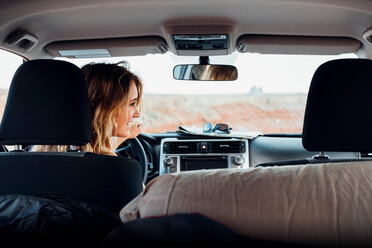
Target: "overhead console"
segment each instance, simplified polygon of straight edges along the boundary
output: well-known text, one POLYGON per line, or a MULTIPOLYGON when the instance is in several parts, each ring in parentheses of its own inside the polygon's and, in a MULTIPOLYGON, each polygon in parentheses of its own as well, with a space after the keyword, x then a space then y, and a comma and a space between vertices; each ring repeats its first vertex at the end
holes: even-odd
POLYGON ((189 25, 180 25, 166 26, 166 30, 168 41, 171 45, 170 49, 177 55, 190 56, 201 56, 224 55, 232 53, 236 44, 233 44, 234 38, 233 25, 189 25))
POLYGON ((229 48, 229 34, 181 34, 179 35, 172 35, 172 39, 174 46, 177 50, 209 50, 214 49, 221 50, 219 49, 225 50, 229 48))
POLYGON ((161 146, 159 166, 159 175, 173 173, 183 171, 209 169, 232 168, 249 168, 248 143, 247 139, 238 139, 234 138, 230 139, 199 139, 185 140, 174 138, 166 138, 161 141, 161 146))

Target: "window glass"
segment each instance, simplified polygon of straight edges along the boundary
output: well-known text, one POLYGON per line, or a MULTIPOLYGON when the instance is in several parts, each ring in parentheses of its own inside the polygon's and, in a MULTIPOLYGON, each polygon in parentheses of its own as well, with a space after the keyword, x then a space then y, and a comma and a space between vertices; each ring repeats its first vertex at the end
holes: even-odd
POLYGON ((142 78, 144 83, 144 109, 143 116, 145 120, 145 132, 173 132, 181 125, 187 127, 202 128, 205 122, 210 122, 214 125, 218 123, 227 123, 236 131, 243 131, 269 133, 301 133, 308 89, 313 75, 318 66, 327 61, 342 58, 356 58, 356 54, 345 54, 334 56, 302 55, 267 55, 252 53, 241 53, 235 52, 228 56, 210 56, 210 64, 225 64, 237 66, 239 78, 235 81, 180 81, 173 78, 173 67, 178 64, 197 64, 200 58, 191 56, 177 56, 169 52, 165 54, 139 56, 90 59, 63 59, 74 63, 80 67, 87 63, 94 62, 116 63, 123 60, 129 61, 130 69, 142 78))
POLYGON ((6 51, 0 49, 0 119, 2 118, 6 101, 10 84, 12 79, 15 72, 18 68, 23 62, 23 58, 19 56, 10 52, 6 51))

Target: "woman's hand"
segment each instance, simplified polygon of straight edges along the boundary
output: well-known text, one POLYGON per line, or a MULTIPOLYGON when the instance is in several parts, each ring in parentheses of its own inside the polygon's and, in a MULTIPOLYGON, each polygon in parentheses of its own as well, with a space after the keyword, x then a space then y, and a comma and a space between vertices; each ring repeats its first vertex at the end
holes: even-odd
POLYGON ((138 118, 134 118, 133 121, 132 125, 129 131, 129 135, 128 139, 132 139, 136 137, 137 137, 144 127, 144 122, 143 117, 136 117, 138 118))
POLYGON ((131 127, 129 131, 129 135, 128 139, 132 139, 138 136, 141 131, 143 127, 143 124, 139 123, 133 123, 133 125, 131 127))

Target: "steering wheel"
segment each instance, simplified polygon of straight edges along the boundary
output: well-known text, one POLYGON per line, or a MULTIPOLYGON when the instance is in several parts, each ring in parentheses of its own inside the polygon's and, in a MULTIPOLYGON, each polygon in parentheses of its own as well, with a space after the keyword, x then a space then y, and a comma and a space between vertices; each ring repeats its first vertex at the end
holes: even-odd
POLYGON ((121 143, 118 148, 117 148, 115 153, 119 156, 122 156, 132 158, 138 161, 140 165, 141 168, 143 184, 146 184, 148 173, 148 162, 146 154, 144 149, 141 143, 137 138, 132 138, 134 139, 128 139, 121 143))

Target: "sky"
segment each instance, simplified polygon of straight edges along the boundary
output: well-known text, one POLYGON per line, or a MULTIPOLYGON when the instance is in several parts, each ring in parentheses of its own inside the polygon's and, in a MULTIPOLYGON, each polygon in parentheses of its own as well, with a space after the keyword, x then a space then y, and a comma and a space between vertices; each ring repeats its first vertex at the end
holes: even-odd
MULTIPOLYGON (((210 58, 210 63, 223 64, 234 64, 238 69, 238 81, 214 82, 210 82, 182 81, 173 79, 173 67, 178 64, 198 64, 198 57, 182 56, 180 57, 168 52, 162 55, 153 55, 124 57, 106 58, 94 60, 90 59, 81 59, 67 60, 74 63, 80 67, 83 65, 93 61, 110 63, 125 60, 129 62, 131 71, 141 77, 144 83, 144 94, 245 94, 249 93, 252 87, 262 88, 264 93, 307 93, 312 76, 318 66, 326 61, 338 58, 345 58, 356 57, 356 54, 347 54, 336 56, 292 55, 265 55, 253 53, 249 53, 243 54, 236 52, 228 56, 215 56, 210 58)), ((0 50, 0 88, 8 88, 15 71, 22 62, 21 57, 0 50)))

